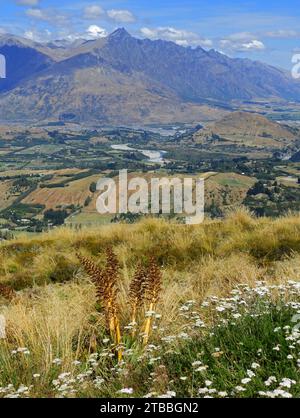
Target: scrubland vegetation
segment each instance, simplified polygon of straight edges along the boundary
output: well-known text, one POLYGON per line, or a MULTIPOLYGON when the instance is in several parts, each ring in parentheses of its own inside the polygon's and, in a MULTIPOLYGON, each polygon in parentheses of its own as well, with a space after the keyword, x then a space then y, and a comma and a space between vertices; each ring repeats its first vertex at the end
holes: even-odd
POLYGON ((0 339, 0 396, 5 397, 158 397, 208 397, 286 397, 299 396, 300 338, 297 316, 300 310, 300 215, 292 213, 280 219, 256 218, 242 209, 229 214, 223 221, 206 221, 203 225, 187 226, 150 218, 133 225, 118 224, 77 231, 62 227, 34 238, 23 237, 0 244, 0 284, 1 299, 0 313, 6 318, 6 338, 0 339), (101 288, 96 283, 84 259, 101 275, 100 286, 113 274, 107 259, 107 251, 112 251, 119 267, 114 284, 116 290, 111 300, 117 311, 121 340, 115 339, 107 328, 107 309, 101 288), (162 280, 157 287, 157 299, 153 305, 147 296, 140 302, 133 319, 133 279, 138 280, 138 272, 149 269, 150 264, 162 280))

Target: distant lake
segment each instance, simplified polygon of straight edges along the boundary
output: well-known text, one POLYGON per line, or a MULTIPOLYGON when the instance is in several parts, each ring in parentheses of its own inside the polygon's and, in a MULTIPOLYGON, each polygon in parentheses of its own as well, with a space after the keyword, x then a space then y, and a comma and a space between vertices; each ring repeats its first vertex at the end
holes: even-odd
POLYGON ((119 145, 112 145, 111 148, 115 150, 128 151, 137 151, 141 153, 146 157, 148 158, 150 162, 156 163, 163 164, 165 161, 163 157, 166 152, 167 151, 159 150, 143 150, 130 147, 126 144, 123 144, 119 145))

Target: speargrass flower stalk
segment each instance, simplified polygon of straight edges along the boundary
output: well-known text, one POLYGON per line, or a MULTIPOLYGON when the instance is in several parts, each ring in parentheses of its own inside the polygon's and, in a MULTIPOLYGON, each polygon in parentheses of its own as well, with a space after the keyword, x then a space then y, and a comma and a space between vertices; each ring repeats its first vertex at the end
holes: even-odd
POLYGON ((130 285, 129 294, 130 301, 131 305, 131 323, 133 327, 132 330, 132 337, 134 337, 136 332, 136 323, 138 311, 141 307, 144 301, 145 293, 145 289, 147 278, 147 272, 140 262, 137 268, 134 276, 130 285))
MULTIPOLYGON (((111 339, 115 346, 119 363, 122 359, 123 355, 123 349, 121 346, 122 337, 121 333, 119 315, 119 309, 117 301, 118 292, 119 264, 113 251, 109 248, 106 252, 107 263, 104 269, 100 269, 93 261, 79 254, 77 255, 82 265, 90 277, 96 288, 97 297, 104 309, 107 331, 110 335, 111 339)), ((156 307, 161 291, 162 274, 154 258, 151 257, 147 269, 140 263, 137 267, 136 271, 129 288, 129 296, 131 311, 132 337, 136 336, 136 326, 139 309, 146 303, 148 309, 145 322, 143 326, 143 345, 147 345, 151 331, 153 313, 156 307)))
POLYGON ((146 319, 145 323, 144 332, 143 344, 146 346, 149 340, 149 336, 151 331, 152 319, 152 314, 155 310, 159 297, 161 291, 162 275, 161 271, 153 257, 151 257, 148 270, 147 279, 145 285, 145 295, 147 300, 149 304, 149 308, 148 310, 149 314, 146 319))
POLYGON ((118 360, 122 361, 122 349, 120 348, 121 340, 121 335, 119 317, 119 311, 117 301, 118 288, 117 284, 119 272, 119 265, 115 255, 109 247, 106 252, 107 264, 104 270, 100 269, 94 262, 78 254, 78 258, 96 287, 97 299, 103 304, 108 332, 110 333, 111 339, 117 347, 117 352, 118 360))

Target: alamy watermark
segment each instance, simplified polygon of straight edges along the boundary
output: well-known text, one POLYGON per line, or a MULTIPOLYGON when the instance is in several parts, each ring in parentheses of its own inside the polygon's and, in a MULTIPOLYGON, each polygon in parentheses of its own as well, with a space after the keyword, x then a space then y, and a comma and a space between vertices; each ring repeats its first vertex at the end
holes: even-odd
POLYGON ((0 79, 2 79, 6 78, 6 59, 4 55, 0 54, 0 79))
POLYGON ((110 178, 101 178, 97 183, 97 189, 100 193, 96 203, 97 211, 101 214, 125 214, 129 213, 138 214, 185 214, 186 224, 198 224, 203 222, 204 218, 204 178, 153 178, 148 182, 144 177, 136 177, 128 179, 128 170, 121 170, 117 180, 110 178))
POLYGON ((300 77, 300 54, 294 54, 292 58, 292 62, 294 65, 291 72, 294 79, 299 79, 300 77))

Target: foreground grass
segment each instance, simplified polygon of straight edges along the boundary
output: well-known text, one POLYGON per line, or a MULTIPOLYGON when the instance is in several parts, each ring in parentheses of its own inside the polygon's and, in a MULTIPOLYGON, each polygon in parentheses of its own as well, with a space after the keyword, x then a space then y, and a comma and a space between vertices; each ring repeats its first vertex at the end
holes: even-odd
POLYGON ((68 347, 66 351, 74 353, 70 359, 64 357, 64 347, 51 347, 57 349, 56 353, 44 352, 43 348, 50 348, 47 344, 42 347, 35 345, 38 341, 33 339, 27 346, 14 346, 11 341, 3 341, 0 345, 0 374, 1 382, 0 395, 7 397, 128 397, 286 397, 298 397, 300 393, 300 354, 299 350, 300 334, 298 327, 300 303, 300 285, 294 281, 285 285, 269 286, 259 283, 253 288, 241 286, 234 290, 229 298, 210 297, 200 305, 193 301, 189 301, 180 307, 178 314, 177 333, 168 333, 173 330, 163 327, 157 323, 153 330, 151 343, 144 349, 128 336, 125 340, 124 359, 121 363, 117 363, 108 340, 102 334, 95 352, 91 353, 84 344, 84 338, 73 342, 73 348, 68 347))
POLYGON ((299 396, 299 383, 298 379, 300 360, 298 349, 300 337, 291 318, 300 310, 300 295, 297 283, 289 283, 290 279, 297 280, 300 276, 300 218, 297 214, 274 220, 253 218, 246 212, 242 211, 229 215, 224 222, 210 222, 194 227, 180 226, 150 219, 135 225, 115 225, 76 233, 64 228, 31 239, 22 238, 0 245, 1 282, 10 285, 18 292, 10 303, 2 297, 0 311, 6 318, 7 338, 0 341, 0 396, 21 397, 189 396, 196 397, 282 397, 299 396), (108 245, 112 246, 122 266, 120 282, 120 306, 124 348, 124 362, 118 365, 106 334, 103 315, 96 303, 95 289, 82 270, 75 255, 78 251, 92 258, 101 266, 104 262, 104 251, 108 245), (149 345, 143 350, 140 337, 132 339, 129 331, 128 287, 136 262, 154 254, 163 268, 163 288, 149 345))

